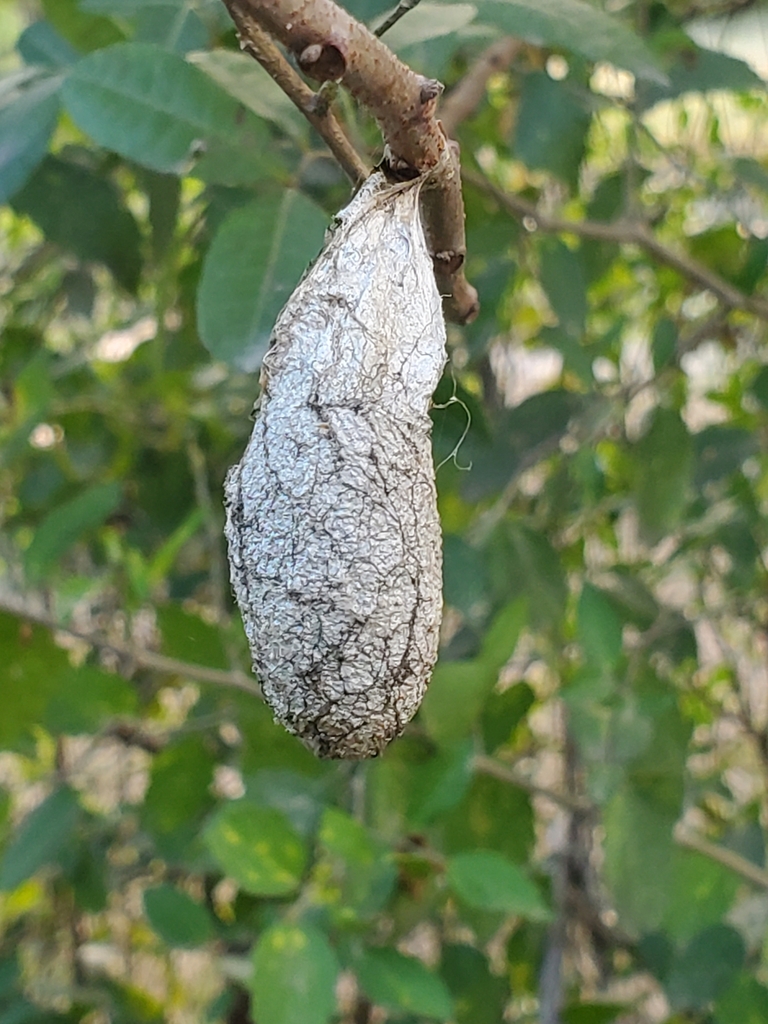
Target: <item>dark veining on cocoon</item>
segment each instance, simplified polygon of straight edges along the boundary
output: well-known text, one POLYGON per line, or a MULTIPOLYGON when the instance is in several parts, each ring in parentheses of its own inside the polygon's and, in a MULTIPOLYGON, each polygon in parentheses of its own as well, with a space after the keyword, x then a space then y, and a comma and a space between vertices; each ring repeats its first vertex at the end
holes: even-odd
POLYGON ((376 173, 341 214, 323 250, 279 316, 263 367, 261 404, 246 452, 226 481, 227 535, 232 579, 262 690, 277 719, 320 757, 357 759, 374 756, 401 732, 421 702, 436 657, 441 610, 441 544, 430 439, 429 403, 445 364, 445 333, 440 298, 418 215, 418 184, 391 187, 376 173))

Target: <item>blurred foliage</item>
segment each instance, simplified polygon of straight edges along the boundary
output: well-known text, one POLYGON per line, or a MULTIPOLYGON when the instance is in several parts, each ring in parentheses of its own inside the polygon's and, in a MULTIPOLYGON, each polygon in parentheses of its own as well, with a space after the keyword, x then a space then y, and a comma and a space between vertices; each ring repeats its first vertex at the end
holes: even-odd
MULTIPOLYGON (((440 660, 420 716, 380 759, 366 764, 319 763, 277 725, 249 686, 247 650, 230 594, 222 536, 222 478, 243 451, 270 326, 350 192, 338 168, 284 96, 238 45, 221 0, 4 0, 0 15, 0 473, 0 1022, 327 1024, 331 1021, 760 1024, 768 1020, 767 730, 768 372, 768 106, 763 79, 735 53, 703 48, 694 18, 730 15, 727 3, 476 0, 471 4, 424 2, 390 32, 391 45, 419 71, 456 86, 499 32, 520 38, 512 65, 491 75, 483 99, 457 129, 467 176, 468 271, 484 303, 474 324, 449 330, 450 362, 434 402, 434 446, 444 539, 446 612, 440 660)), ((381 144, 371 119, 341 95, 337 112, 356 143, 374 162, 381 144)), ((373 23, 385 12, 375 0, 353 0, 350 10, 373 23)))

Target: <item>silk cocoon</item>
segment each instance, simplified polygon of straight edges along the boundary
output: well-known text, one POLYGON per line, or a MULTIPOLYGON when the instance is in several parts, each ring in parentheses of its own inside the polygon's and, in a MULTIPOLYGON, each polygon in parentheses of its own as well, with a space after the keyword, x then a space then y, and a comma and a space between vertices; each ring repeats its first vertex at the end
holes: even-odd
POLYGON ((381 174, 374 174, 336 219, 322 251, 279 315, 262 369, 260 403, 247 449, 226 480, 227 536, 232 580, 263 694, 278 720, 320 757, 357 759, 374 756, 399 734, 418 709, 436 658, 441 614, 441 544, 430 437, 429 403, 445 364, 445 329, 438 291, 419 216, 419 182, 390 186, 381 174))

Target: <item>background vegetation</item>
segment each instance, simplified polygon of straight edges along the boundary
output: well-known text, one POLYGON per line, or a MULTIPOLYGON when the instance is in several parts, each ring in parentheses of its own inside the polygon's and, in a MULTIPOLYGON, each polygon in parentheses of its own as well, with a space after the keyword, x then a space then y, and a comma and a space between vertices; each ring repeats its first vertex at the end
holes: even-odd
MULTIPOLYGON (((244 448, 261 358, 273 320, 350 190, 297 112, 238 45, 220 0, 6 0, 0 6, 0 320, 0 604, 0 1022, 246 1022, 289 1024, 384 1021, 757 1024, 768 1020, 767 690, 768 312, 768 99, 756 68, 721 50, 735 24, 766 71, 766 10, 677 0, 588 4, 581 0, 424 2, 385 38, 415 69, 461 86, 488 44, 508 33, 518 40, 460 118, 472 280, 481 291, 482 314, 470 327, 450 329, 451 360, 434 406, 434 444, 445 545, 445 629, 440 661, 419 718, 379 760, 365 764, 320 763, 275 724, 259 699, 229 588, 222 539, 222 477, 244 448)), ((342 95, 337 110, 361 153, 376 157, 376 127, 342 95)), ((366 21, 385 13, 376 0, 354 0, 349 9, 366 21)))

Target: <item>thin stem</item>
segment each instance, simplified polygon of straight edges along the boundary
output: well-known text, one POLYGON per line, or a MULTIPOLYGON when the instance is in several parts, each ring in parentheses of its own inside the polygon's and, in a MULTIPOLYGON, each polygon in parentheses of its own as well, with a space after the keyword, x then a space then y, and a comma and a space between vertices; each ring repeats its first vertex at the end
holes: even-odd
POLYGON ((129 676, 137 669, 157 671, 162 674, 180 676, 190 680, 240 690, 257 697, 262 697, 260 686, 242 671, 227 671, 184 661, 141 648, 118 644, 95 633, 80 631, 56 621, 54 617, 14 602, 4 595, 0 599, 0 610, 53 631, 64 633, 88 644, 98 650, 113 654, 129 669, 121 674, 129 676))
MULTIPOLYGON (((750 883, 760 888, 768 889, 768 872, 737 853, 683 828, 678 828, 673 836, 676 844, 684 848, 697 852, 731 870, 750 883)), ((568 795, 537 786, 520 777, 516 771, 491 757, 480 755, 475 757, 473 763, 476 770, 529 791, 534 795, 541 795, 566 809, 583 813, 596 813, 596 808, 568 795)))
POLYGON ((735 852, 688 831, 679 830, 675 835, 675 842, 682 847, 697 852, 731 870, 750 883, 760 888, 768 889, 768 872, 735 852))
MULTIPOLYGON (((384 162, 393 176, 402 179, 423 175, 426 182, 421 194, 422 219, 440 293, 444 298, 444 314, 456 323, 467 323, 477 315, 479 304, 476 290, 467 282, 464 271, 466 242, 458 147, 450 143, 435 113, 442 88, 440 82, 420 76, 398 59, 386 45, 344 9, 330 0, 224 0, 240 34, 241 43, 265 68, 314 125, 317 118, 315 95, 307 89, 269 38, 273 37, 294 55, 302 71, 314 80, 339 82, 360 103, 367 107, 378 123, 387 146, 384 162)), ((317 127, 327 129, 327 113, 317 127)), ((337 139, 334 155, 340 154, 337 139)), ((331 144, 328 133, 322 136, 331 144)))
POLYGON ((397 6, 379 27, 375 29, 373 34, 380 38, 388 31, 406 14, 415 8, 421 0, 400 0, 397 6))
POLYGON ((586 239, 635 245, 643 249, 656 260, 674 269, 689 281, 711 292, 727 307, 745 310, 762 319, 768 320, 768 301, 757 297, 747 295, 702 264, 683 253, 669 248, 659 241, 647 226, 641 222, 622 220, 610 223, 553 218, 541 213, 535 205, 517 196, 504 192, 483 175, 465 171, 464 179, 495 199, 505 210, 524 223, 527 228, 553 234, 569 234, 586 239))
POLYGON ((297 107, 323 139, 353 185, 360 185, 368 176, 371 170, 355 150, 335 116, 328 108, 327 104, 318 101, 317 95, 298 75, 264 29, 259 24, 250 12, 235 1, 227 5, 237 28, 242 48, 255 58, 297 107))

